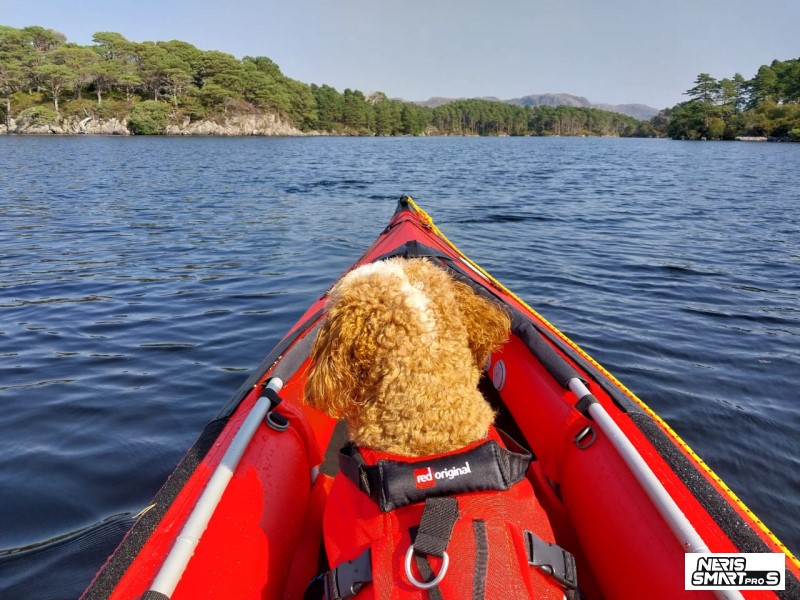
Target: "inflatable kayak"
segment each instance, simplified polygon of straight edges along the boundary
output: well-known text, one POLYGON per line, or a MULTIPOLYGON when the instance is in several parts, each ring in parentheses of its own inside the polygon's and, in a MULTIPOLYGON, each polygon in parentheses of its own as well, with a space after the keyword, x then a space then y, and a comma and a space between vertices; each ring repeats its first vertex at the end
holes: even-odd
MULTIPOLYGON (((497 414, 496 424, 533 456, 525 474, 559 547, 574 558, 577 577, 562 583, 571 596, 590 599, 683 598, 800 598, 800 562, 658 416, 580 348, 456 248, 410 198, 404 196, 387 227, 353 267, 395 256, 426 257, 475 290, 503 305, 511 318, 511 336, 501 350, 492 354, 480 387, 497 414), (767 568, 748 562, 763 557, 771 559, 767 568)), ((338 466, 335 458, 344 442, 341 426, 304 403, 303 393, 311 345, 325 317, 327 295, 323 294, 299 319, 202 434, 86 590, 83 599, 300 599, 325 569, 323 515, 338 466)), ((552 575, 552 564, 543 569, 552 575)))

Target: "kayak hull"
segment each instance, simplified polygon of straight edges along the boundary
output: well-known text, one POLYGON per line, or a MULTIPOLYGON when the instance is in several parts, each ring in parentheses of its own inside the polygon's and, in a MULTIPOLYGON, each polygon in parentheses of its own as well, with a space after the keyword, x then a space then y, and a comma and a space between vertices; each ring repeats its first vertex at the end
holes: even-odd
MULTIPOLYGON (((556 534, 556 541, 576 556, 581 590, 587 598, 711 598, 713 592, 684 590, 684 557, 687 550, 608 435, 587 412, 576 409, 577 396, 558 382, 532 349, 532 338, 577 372, 599 404, 624 435, 711 552, 772 552, 786 555, 786 591, 742 591, 744 598, 800 598, 800 563, 699 458, 654 412, 551 324, 456 249, 412 200, 404 197, 386 230, 352 267, 393 255, 428 256, 480 292, 504 304, 514 316, 509 342, 491 357, 481 388, 498 413, 497 422, 537 457, 527 474, 556 534)), ((326 297, 322 294, 289 331, 204 432, 84 594, 85 600, 141 598, 152 587, 174 547, 190 543, 190 559, 167 596, 177 600, 202 597, 269 598, 301 598, 310 579, 317 573, 322 531, 322 516, 335 469, 329 457, 341 442, 335 422, 304 404, 303 394, 308 348, 324 315, 326 297), (264 392, 264 386, 288 362, 295 363, 280 393, 283 402, 273 409, 288 421, 288 429, 279 432, 262 422, 256 429, 198 540, 186 543, 181 537, 212 477, 225 467, 225 456, 264 392)))

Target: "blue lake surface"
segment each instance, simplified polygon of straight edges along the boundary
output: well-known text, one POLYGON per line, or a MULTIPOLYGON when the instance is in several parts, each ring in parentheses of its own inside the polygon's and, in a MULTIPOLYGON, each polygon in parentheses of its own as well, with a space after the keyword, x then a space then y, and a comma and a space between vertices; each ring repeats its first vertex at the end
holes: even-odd
POLYGON ((378 236, 403 192, 414 196, 454 243, 566 333, 660 414, 795 554, 800 545, 800 145, 577 138, 204 138, 0 137, 0 599, 76 599, 208 422, 306 307, 378 236))

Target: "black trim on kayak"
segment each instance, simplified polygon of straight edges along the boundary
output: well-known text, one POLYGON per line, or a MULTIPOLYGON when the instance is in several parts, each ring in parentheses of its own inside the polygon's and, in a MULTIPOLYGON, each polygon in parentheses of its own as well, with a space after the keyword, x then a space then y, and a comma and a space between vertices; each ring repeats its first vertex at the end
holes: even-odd
POLYGON ((434 258, 440 261, 451 261, 450 257, 436 249, 430 247, 415 240, 411 240, 391 251, 377 257, 370 262, 377 262, 395 257, 412 258, 434 258))
POLYGON ((523 315, 520 311, 512 310, 511 315, 511 330, 519 338, 563 389, 569 389, 569 381, 576 378, 586 383, 584 378, 548 344, 532 322, 523 315))
POLYGON ((537 460, 536 455, 518 425, 516 421, 489 377, 486 373, 482 373, 478 385, 478 389, 491 406, 496 413, 494 423, 497 430, 505 433, 528 452, 532 455, 533 459, 537 460))
MULTIPOLYGON (((740 552, 745 553, 768 553, 772 552, 768 545, 745 523, 739 514, 708 481, 693 463, 676 447, 674 443, 648 414, 641 412, 629 414, 630 418, 680 478, 740 552)), ((791 571, 786 569, 785 590, 775 590, 775 594, 783 600, 800 599, 800 582, 791 571)))
POLYGON ((414 210, 411 206, 410 202, 411 198, 407 195, 403 195, 399 200, 394 214, 396 215, 399 213, 408 211, 409 212, 414 212, 414 210))
POLYGON ((170 600, 169 597, 157 591, 149 590, 139 599, 142 600, 170 600))

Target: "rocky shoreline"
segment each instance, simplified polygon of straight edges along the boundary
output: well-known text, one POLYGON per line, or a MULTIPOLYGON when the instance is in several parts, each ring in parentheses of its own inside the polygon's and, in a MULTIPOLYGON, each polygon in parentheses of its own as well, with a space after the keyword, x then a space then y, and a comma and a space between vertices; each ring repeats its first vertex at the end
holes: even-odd
MULTIPOLYGON (((188 118, 178 125, 168 125, 163 135, 232 136, 301 136, 308 135, 274 114, 265 115, 239 115, 226 118, 221 122, 213 121, 199 121, 191 122, 188 118)), ((127 119, 107 119, 67 117, 52 123, 36 123, 23 119, 17 120, 11 119, 9 125, 0 124, 0 134, 29 135, 119 135, 124 136, 133 135, 129 129, 127 119)))
MULTIPOLYGON (((205 136, 240 137, 244 136, 289 137, 337 135, 331 132, 319 131, 302 131, 276 114, 231 115, 221 120, 207 120, 195 121, 185 118, 181 124, 169 124, 161 135, 178 136, 205 136)), ((39 123, 26 119, 11 119, 8 126, 4 123, 0 124, 0 135, 77 135, 134 136, 129 128, 127 119, 101 119, 89 116, 82 119, 72 116, 48 123, 39 123)), ((789 139, 754 136, 739 136, 734 139, 741 142, 781 142, 789 139)), ((423 135, 437 134, 430 131, 423 135)), ((348 135, 347 131, 338 135, 348 135)), ((349 135, 358 135, 352 131, 349 135)))

